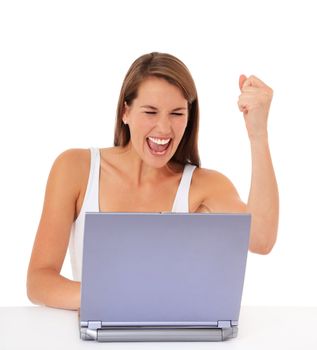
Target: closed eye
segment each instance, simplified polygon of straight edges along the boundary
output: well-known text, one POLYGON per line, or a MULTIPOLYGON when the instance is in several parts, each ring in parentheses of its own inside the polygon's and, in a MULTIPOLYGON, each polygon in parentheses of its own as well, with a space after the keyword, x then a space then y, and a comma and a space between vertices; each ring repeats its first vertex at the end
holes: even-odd
POLYGON ((179 116, 185 115, 182 113, 173 112, 172 115, 179 116))
POLYGON ((153 115, 157 113, 154 111, 146 111, 143 113, 153 115))

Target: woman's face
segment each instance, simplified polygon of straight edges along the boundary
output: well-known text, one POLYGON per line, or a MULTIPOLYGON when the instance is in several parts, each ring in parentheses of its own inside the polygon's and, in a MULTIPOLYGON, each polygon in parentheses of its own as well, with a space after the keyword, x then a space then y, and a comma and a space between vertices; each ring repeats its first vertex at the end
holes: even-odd
POLYGON ((131 138, 130 143, 142 160, 152 167, 159 168, 167 164, 176 151, 184 133, 188 119, 188 104, 179 88, 171 84, 164 79, 155 77, 149 77, 140 84, 137 95, 130 106, 125 105, 125 110, 122 120, 128 124, 130 131, 131 138))

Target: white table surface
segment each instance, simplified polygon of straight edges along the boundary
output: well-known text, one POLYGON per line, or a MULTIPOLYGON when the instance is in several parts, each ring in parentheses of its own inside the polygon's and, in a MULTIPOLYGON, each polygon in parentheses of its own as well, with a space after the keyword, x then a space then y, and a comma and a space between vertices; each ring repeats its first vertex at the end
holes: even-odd
POLYGON ((16 349, 49 350, 65 349, 69 350, 76 349, 171 349, 240 349, 267 350, 271 349, 288 350, 317 350, 317 307, 249 307, 242 307, 240 317, 238 338, 219 343, 201 342, 179 342, 111 343, 99 343, 88 341, 83 341, 79 339, 78 319, 77 312, 41 307, 0 307, 0 350, 16 349))

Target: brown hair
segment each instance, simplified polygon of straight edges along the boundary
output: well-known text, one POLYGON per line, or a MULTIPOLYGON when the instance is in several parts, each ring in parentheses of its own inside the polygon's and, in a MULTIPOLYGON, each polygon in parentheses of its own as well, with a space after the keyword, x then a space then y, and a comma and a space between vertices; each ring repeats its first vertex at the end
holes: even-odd
POLYGON ((194 81, 187 67, 178 59, 170 54, 155 52, 143 55, 134 61, 127 73, 123 82, 117 106, 117 115, 114 139, 114 146, 126 146, 130 140, 130 134, 129 127, 123 123, 122 118, 124 111, 124 103, 131 105, 133 101, 137 96, 138 88, 144 79, 151 76, 162 78, 179 88, 188 102, 189 118, 183 137, 176 151, 171 160, 177 163, 184 165, 188 163, 200 166, 200 160, 198 150, 199 109, 197 93, 194 81))

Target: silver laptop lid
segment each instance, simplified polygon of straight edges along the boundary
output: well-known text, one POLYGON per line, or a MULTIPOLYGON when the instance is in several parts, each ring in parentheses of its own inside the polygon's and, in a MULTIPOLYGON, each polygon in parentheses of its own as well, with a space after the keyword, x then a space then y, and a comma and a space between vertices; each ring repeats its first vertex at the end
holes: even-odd
POLYGON ((95 321, 105 326, 129 325, 134 326, 158 325, 195 326, 203 325, 218 326, 228 321, 233 325, 237 324, 239 316, 249 240, 250 218, 249 214, 132 213, 86 213, 85 224, 80 319, 82 323, 95 321))

